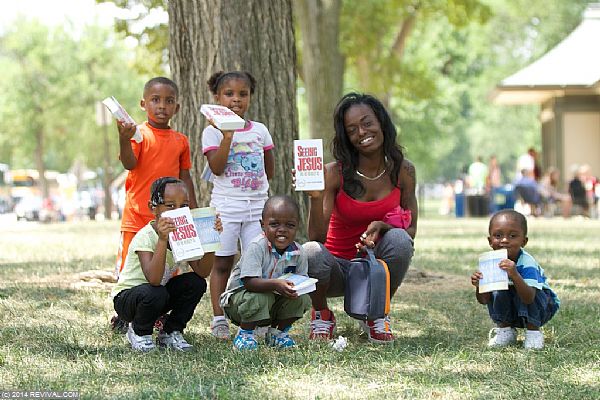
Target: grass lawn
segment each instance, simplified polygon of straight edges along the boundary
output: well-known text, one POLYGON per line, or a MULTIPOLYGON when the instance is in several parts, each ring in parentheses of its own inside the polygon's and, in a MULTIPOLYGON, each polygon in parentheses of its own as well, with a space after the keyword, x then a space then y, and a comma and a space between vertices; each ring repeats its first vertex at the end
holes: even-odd
POLYGON ((488 250, 485 219, 430 218, 421 218, 412 271, 392 303, 392 322, 397 341, 390 347, 369 344, 353 320, 343 314, 341 301, 331 302, 338 319, 338 334, 349 338, 349 346, 342 352, 335 352, 325 343, 308 343, 308 321, 306 317, 292 329, 300 347, 290 351, 276 351, 265 348, 249 353, 233 352, 230 342, 218 342, 209 335, 210 310, 208 296, 203 298, 185 334, 196 349, 188 354, 160 351, 149 354, 133 354, 124 336, 111 333, 107 324, 112 311, 109 285, 80 289, 73 287, 78 271, 113 268, 119 227, 118 222, 86 222, 46 225, 4 221, 0 243, 0 390, 79 390, 83 398, 163 399, 209 398, 279 399, 378 398, 504 399, 517 398, 570 399, 600 399, 600 220, 531 219, 528 249, 545 268, 551 284, 562 300, 561 310, 545 328, 546 348, 542 351, 526 351, 519 345, 505 349, 487 349, 487 334, 492 325, 483 306, 477 304, 468 278, 476 265, 478 253, 488 250))

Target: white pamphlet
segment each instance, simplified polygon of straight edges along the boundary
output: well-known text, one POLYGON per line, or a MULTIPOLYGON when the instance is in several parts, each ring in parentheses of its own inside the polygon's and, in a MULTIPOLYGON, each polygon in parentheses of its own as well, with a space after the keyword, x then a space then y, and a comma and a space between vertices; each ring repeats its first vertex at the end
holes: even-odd
POLYGON ((172 253, 176 262, 197 260, 202 258, 204 254, 204 250, 195 226, 193 218, 188 206, 176 209, 170 210, 162 212, 162 217, 168 217, 174 220, 176 227, 175 231, 169 233, 169 241, 172 253))
POLYGON ((479 293, 484 293, 499 290, 507 290, 509 281, 507 273, 505 270, 500 269, 498 265, 500 261, 507 258, 507 249, 502 249, 500 250, 490 251, 483 253, 479 256, 479 270, 483 276, 479 283, 479 293))
POLYGON ((322 139, 309 139, 305 140, 294 140, 294 157, 295 179, 295 190, 298 191, 324 190, 325 183, 324 178, 323 147, 323 143, 322 139))
POLYGON ((216 220, 216 209, 213 207, 205 207, 203 208, 196 208, 191 210, 192 217, 203 248, 204 252, 215 252, 221 248, 219 232, 214 229, 214 227, 216 220))
POLYGON ((205 104, 201 106, 200 111, 207 119, 211 120, 218 129, 222 131, 230 131, 244 128, 246 121, 228 108, 224 106, 209 104, 205 104))
POLYGON ((294 290, 299 296, 305 294, 309 293, 316 290, 316 284, 318 281, 317 279, 302 275, 291 273, 287 273, 277 278, 288 281, 294 284, 294 290))
MULTIPOLYGON (((135 124, 135 122, 131 116, 127 112, 119 103, 113 96, 105 98, 102 102, 109 110, 115 118, 115 119, 123 121, 131 124, 135 124)), ((134 135, 133 134, 133 139, 138 143, 142 142, 143 138, 141 133, 136 125, 136 131, 134 135)))

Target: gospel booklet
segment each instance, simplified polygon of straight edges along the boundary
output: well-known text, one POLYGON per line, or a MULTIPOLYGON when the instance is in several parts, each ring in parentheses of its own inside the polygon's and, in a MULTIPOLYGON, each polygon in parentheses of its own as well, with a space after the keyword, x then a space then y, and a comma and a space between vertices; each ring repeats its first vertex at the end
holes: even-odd
POLYGON ((498 265, 502 259, 506 259, 508 257, 506 249, 490 251, 483 253, 479 256, 479 270, 483 276, 479 283, 479 293, 484 293, 499 290, 507 290, 509 281, 507 273, 505 270, 500 269, 498 265))

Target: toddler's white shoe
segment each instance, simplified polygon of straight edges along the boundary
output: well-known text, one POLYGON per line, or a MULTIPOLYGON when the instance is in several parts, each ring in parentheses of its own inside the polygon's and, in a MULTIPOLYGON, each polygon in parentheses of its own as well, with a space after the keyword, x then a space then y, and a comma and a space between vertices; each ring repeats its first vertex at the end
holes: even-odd
POLYGON ((144 335, 140 336, 136 334, 132 327, 132 323, 129 323, 128 329, 126 335, 127 339, 131 345, 132 349, 143 352, 147 352, 151 351, 156 348, 151 334, 149 335, 144 335))
POLYGON ((491 329, 489 333, 489 338, 488 347, 503 347, 507 346, 516 342, 517 333, 515 329, 511 327, 497 327, 491 329), (495 332, 495 336, 491 335, 495 332))
POLYGON ((524 347, 526 349, 542 349, 544 346, 544 337, 542 332, 538 330, 526 330, 525 334, 524 347))

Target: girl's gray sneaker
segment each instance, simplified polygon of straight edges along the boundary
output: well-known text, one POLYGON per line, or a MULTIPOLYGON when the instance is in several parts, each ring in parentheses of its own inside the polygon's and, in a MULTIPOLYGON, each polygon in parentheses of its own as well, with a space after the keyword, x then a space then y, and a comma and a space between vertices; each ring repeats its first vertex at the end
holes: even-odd
POLYGON ((128 329, 126 335, 127 339, 131 345, 134 350, 143 352, 147 352, 151 351, 155 349, 155 345, 153 340, 152 335, 144 335, 140 336, 136 334, 132 327, 132 323, 129 323, 128 329))
POLYGON ((157 344, 162 348, 172 349, 185 352, 193 350, 193 346, 187 342, 179 331, 174 331, 169 334, 162 331, 158 335, 157 340, 157 344))

